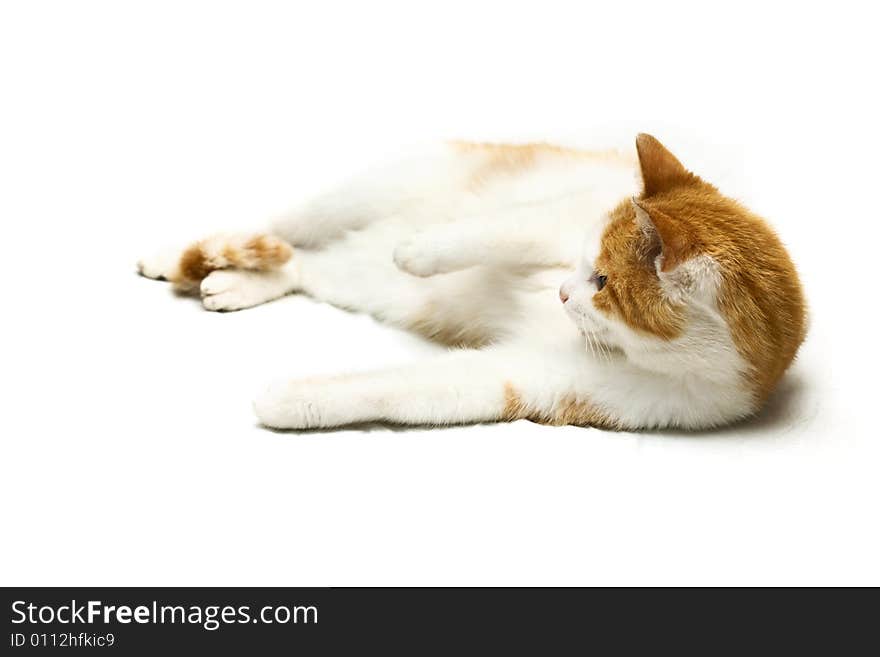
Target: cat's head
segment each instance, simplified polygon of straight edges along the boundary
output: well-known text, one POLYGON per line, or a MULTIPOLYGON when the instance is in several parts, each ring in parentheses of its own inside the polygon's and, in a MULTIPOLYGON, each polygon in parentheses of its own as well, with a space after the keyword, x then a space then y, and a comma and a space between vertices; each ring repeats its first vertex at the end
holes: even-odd
POLYGON ((621 202, 588 238, 578 271, 559 289, 566 311, 587 337, 588 347, 618 349, 639 366, 675 376, 735 381, 749 389, 757 406, 766 397, 792 361, 806 331, 805 304, 795 268, 781 242, 764 221, 687 170, 656 138, 642 133, 636 141, 643 183, 642 195, 621 202))

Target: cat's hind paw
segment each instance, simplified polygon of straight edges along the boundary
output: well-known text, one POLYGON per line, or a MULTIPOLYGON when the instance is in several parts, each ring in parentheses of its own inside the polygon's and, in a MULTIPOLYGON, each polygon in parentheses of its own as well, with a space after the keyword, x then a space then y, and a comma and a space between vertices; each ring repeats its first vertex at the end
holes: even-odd
POLYGON ((157 252, 139 260, 136 265, 138 273, 147 278, 158 280, 170 281, 177 277, 179 270, 179 266, 182 250, 177 248, 168 248, 157 252))
POLYGON ((294 289, 294 283, 291 279, 291 272, 287 267, 277 270, 269 271, 219 270, 212 272, 201 281, 200 288, 203 306, 209 311, 232 311, 252 307, 282 297, 294 289))

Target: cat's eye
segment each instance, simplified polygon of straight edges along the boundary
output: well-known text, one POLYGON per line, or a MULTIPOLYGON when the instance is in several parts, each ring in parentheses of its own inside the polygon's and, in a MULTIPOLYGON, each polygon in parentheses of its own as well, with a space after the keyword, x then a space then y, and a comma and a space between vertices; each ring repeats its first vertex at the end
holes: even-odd
POLYGON ((607 282, 607 277, 603 275, 594 274, 593 279, 597 286, 598 291, 601 291, 605 286, 607 282))

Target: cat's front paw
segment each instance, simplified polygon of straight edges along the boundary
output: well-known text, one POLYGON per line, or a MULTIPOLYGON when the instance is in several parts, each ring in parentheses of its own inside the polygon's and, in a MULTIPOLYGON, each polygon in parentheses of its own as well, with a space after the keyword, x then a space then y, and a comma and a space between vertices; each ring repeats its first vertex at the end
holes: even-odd
POLYGON ((426 243, 424 239, 415 238, 400 243, 394 250, 393 259, 398 268, 413 275, 421 277, 429 277, 439 273, 443 273, 443 269, 431 245, 426 243))
POLYGON ((309 394, 309 388, 306 384, 293 382, 271 383, 254 401, 254 410, 260 423, 264 426, 276 429, 310 429, 325 426, 329 426, 327 414, 322 408, 323 404, 317 399, 309 394))

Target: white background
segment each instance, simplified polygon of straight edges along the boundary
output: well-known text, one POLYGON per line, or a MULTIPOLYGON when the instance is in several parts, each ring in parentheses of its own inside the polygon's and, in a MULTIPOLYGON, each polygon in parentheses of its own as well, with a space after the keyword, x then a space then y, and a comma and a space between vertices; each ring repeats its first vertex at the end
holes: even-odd
POLYGON ((0 5, 0 272, 2 276, 2 423, 0 583, 8 585, 723 584, 880 584, 878 564, 876 394, 877 131, 876 22, 860 4, 587 3, 243 2, 28 2, 0 5), (432 348, 409 336, 300 297, 238 313, 219 315, 134 274, 135 259, 159 246, 229 226, 250 227, 371 162, 396 156, 410 144, 444 138, 525 139, 628 143, 638 130, 654 132, 692 168, 773 221, 799 265, 811 302, 812 332, 795 367, 764 415, 744 425, 710 434, 624 434, 521 423, 430 431, 382 429, 301 434, 275 433, 256 427, 249 400, 269 378, 378 366, 417 358, 432 348))

